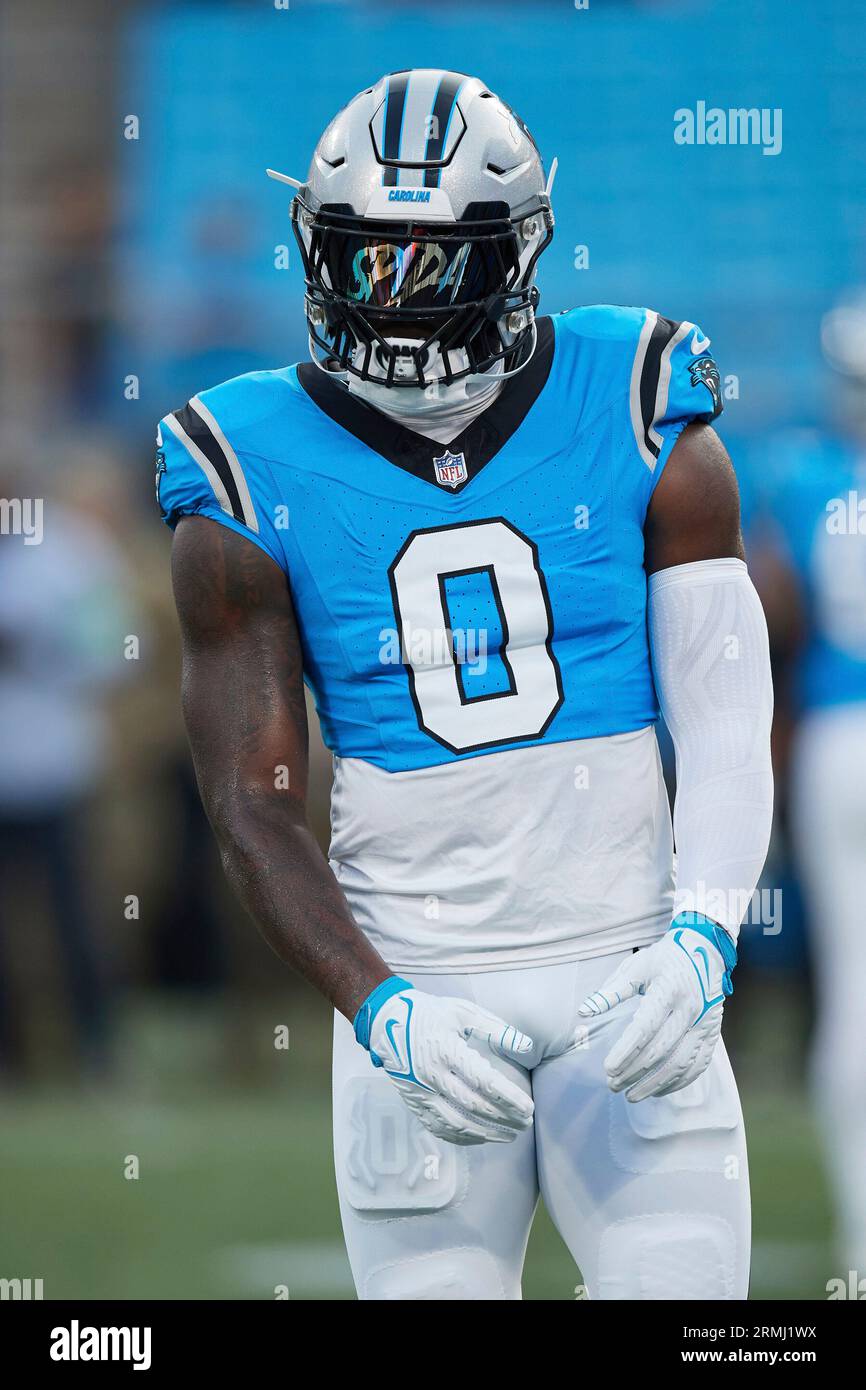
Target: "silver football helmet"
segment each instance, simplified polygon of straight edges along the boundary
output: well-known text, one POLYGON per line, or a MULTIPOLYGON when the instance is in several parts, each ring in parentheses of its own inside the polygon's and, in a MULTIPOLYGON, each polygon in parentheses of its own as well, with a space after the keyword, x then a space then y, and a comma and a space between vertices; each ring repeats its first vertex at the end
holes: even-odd
POLYGON ((267 171, 297 188, 290 216, 305 268, 307 319, 312 359, 329 371, 389 386, 422 388, 488 372, 512 374, 526 365, 535 347, 536 263, 552 238, 554 221, 549 198, 555 163, 548 181, 536 143, 521 119, 477 78, 442 70, 420 69, 391 73, 355 97, 332 120, 315 148, 306 183, 267 171))

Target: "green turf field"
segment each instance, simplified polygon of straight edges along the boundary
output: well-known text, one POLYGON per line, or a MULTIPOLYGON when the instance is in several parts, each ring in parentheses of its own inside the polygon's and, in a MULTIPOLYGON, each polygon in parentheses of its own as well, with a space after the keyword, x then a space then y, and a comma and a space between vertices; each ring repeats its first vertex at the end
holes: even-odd
MULTIPOLYGON (((347 1262, 342 1248, 330 1151, 330 1107, 326 1068, 327 1019, 322 1009, 307 1010, 292 1031, 292 1048, 249 1081, 209 1082, 214 1069, 207 1029, 190 1038, 171 1014, 140 1016, 132 1028, 124 1084, 91 1092, 42 1090, 0 1099, 0 1161, 3 1177, 0 1277, 43 1278, 45 1298, 271 1299, 276 1285, 286 1285, 292 1299, 353 1298, 347 1262), (129 1160, 138 1160, 138 1178, 124 1176, 129 1160)), ((834 1269, 829 1241, 830 1211, 815 1135, 804 1098, 794 1086, 784 1093, 743 1088, 750 1143, 755 1242, 752 1297, 820 1298, 834 1269)), ((523 1292, 528 1299, 572 1299, 579 1276, 544 1212, 540 1210, 529 1248, 523 1292)))

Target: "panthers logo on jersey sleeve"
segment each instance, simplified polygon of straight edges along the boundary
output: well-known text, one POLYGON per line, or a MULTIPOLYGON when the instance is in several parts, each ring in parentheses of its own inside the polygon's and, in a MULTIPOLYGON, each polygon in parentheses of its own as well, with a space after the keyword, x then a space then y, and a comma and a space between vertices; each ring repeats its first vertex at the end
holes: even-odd
POLYGON ((675 441, 683 422, 696 419, 710 421, 722 412, 719 372, 709 351, 710 341, 693 322, 685 321, 678 323, 646 309, 633 363, 630 392, 631 417, 639 452, 651 472, 655 472, 675 441), (693 387, 706 386, 710 400, 695 401, 693 387))
POLYGON ((717 415, 722 409, 721 398, 720 377, 718 369, 712 358, 708 356, 703 356, 689 366, 689 370, 693 387, 700 385, 704 385, 710 393, 713 404, 713 416, 717 415))

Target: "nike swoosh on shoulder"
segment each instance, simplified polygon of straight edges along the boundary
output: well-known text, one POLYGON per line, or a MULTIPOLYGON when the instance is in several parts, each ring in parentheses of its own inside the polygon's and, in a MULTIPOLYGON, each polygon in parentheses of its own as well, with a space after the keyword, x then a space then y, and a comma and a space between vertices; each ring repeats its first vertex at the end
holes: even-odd
POLYGON ((691 353, 696 356, 703 354, 709 348, 711 341, 709 337, 701 337, 700 330, 696 328, 691 341, 691 353))

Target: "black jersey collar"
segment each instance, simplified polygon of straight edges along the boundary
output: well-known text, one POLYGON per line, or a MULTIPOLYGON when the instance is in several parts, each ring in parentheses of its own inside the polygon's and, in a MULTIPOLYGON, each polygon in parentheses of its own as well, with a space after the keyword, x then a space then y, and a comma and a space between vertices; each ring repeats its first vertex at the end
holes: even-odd
POLYGON ((466 477, 448 490, 458 494, 494 458, 516 431, 546 384, 553 360, 555 332, 550 317, 538 320, 536 348, 528 364, 514 377, 506 381, 496 399, 450 443, 444 446, 411 430, 351 393, 341 381, 332 378, 311 362, 301 364, 297 370, 299 382, 312 401, 335 422, 388 461, 426 482, 442 487, 437 481, 434 460, 449 455, 464 458, 466 477))

